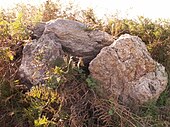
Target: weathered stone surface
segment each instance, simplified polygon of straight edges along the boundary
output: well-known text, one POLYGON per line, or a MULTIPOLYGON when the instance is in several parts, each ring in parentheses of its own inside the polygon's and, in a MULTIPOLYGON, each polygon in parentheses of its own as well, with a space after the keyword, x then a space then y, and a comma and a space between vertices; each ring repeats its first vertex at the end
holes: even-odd
POLYGON ((46 23, 44 22, 39 22, 41 23, 37 23, 33 29, 32 28, 33 34, 32 36, 37 39, 39 39, 42 35, 44 31, 46 23))
POLYGON ((37 84, 43 82, 45 77, 46 77, 46 73, 49 69, 52 66, 49 64, 54 62, 57 58, 62 56, 63 52, 62 49, 61 44, 56 42, 56 38, 54 34, 46 35, 44 34, 38 41, 34 40, 35 41, 26 44, 23 50, 23 55, 21 65, 19 69, 21 79, 22 78, 24 78, 28 80, 33 84, 37 84))
POLYGON ((63 48, 63 50, 70 54, 74 56, 82 57, 85 63, 85 64, 90 62, 99 52, 104 46, 106 46, 110 45, 113 41, 113 37, 105 32, 104 32, 97 30, 91 30, 84 24, 76 21, 60 19, 56 19, 58 20, 55 20, 48 22, 45 26, 44 34, 48 34, 49 35, 54 32, 58 40, 61 44, 63 48))
POLYGON ((167 85, 167 75, 163 66, 152 59, 144 43, 141 39, 135 36, 131 36, 127 34, 120 36, 114 43, 107 47, 104 47, 98 55, 90 62, 89 69, 91 74, 93 78, 97 79, 100 83, 101 89, 103 90, 99 90, 104 92, 108 98, 115 96, 121 101, 125 104, 135 103, 136 104, 141 104, 150 100, 155 100, 159 98, 160 93, 164 91, 167 85))
POLYGON ((100 49, 107 45, 110 45, 113 41, 113 40, 112 36, 104 32, 97 30, 89 30, 85 24, 75 21, 61 19, 57 19, 46 23, 41 23, 36 26, 33 31, 38 40, 35 40, 31 43, 29 43, 24 47, 23 54, 22 62, 19 70, 20 74, 20 75, 23 79, 24 77, 33 84, 37 84, 43 82, 44 76, 45 78, 45 73, 50 69, 48 68, 52 67, 51 61, 57 61, 54 59, 57 59, 62 53, 64 50, 67 54, 78 57, 82 57, 86 65, 99 53, 100 49))

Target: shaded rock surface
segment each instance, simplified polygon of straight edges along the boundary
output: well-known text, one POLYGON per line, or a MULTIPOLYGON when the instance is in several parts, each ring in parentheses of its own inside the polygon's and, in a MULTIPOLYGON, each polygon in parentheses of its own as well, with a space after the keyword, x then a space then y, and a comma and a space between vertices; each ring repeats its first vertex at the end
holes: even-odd
POLYGON ((49 35, 53 32, 56 36, 58 40, 61 44, 63 48, 64 51, 73 56, 75 56, 82 57, 86 65, 86 63, 88 64, 100 51, 104 46, 106 46, 110 45, 113 41, 113 37, 105 32, 104 32, 97 30, 92 30, 86 25, 82 23, 76 21, 60 19, 56 19, 58 20, 55 20, 48 22, 45 26, 44 34, 48 34, 49 35))
POLYGON ((164 91, 167 85, 167 79, 168 81, 167 74, 163 66, 152 59, 144 43, 141 39, 135 36, 131 36, 127 34, 121 36, 113 43, 109 46, 103 48, 97 56, 90 62, 89 69, 92 77, 96 79, 100 82, 100 86, 99 91, 103 91, 103 93, 108 98, 112 97, 116 97, 117 99, 125 104, 141 104, 150 100, 154 100, 158 99, 159 95, 164 91))
POLYGON ((49 22, 40 24, 35 27, 34 31, 33 31, 35 36, 40 39, 32 41, 31 43, 26 44, 23 50, 23 56, 21 64, 19 71, 20 73, 20 77, 28 79, 32 84, 37 84, 43 82, 43 78, 45 78, 45 74, 52 66, 52 65, 48 63, 53 63, 57 58, 62 56, 63 55, 63 51, 67 54, 72 55, 70 56, 82 57, 83 60, 86 65, 97 55, 104 46, 110 45, 113 41, 113 37, 105 32, 104 32, 97 30, 89 30, 89 28, 85 24, 75 21, 61 19, 57 19, 49 22))
POLYGON ((85 64, 88 64, 100 51, 104 46, 108 46, 109 45, 114 41, 113 37, 105 32, 98 30, 93 30, 87 26, 88 25, 76 21, 61 19, 55 19, 57 20, 53 20, 46 23, 38 23, 33 30, 33 36, 37 39, 38 39, 45 34, 50 36, 50 34, 55 34, 55 35, 57 38, 57 42, 61 43, 63 50, 72 56, 81 57, 83 58, 85 64))
POLYGON ((45 29, 45 27, 46 23, 44 22, 39 22, 41 23, 37 23, 33 29, 32 28, 33 33, 32 37, 36 39, 39 39, 42 35, 45 29))
POLYGON ((51 66, 50 64, 54 62, 57 58, 61 57, 63 53, 61 44, 56 42, 56 38, 54 34, 52 36, 52 33, 49 37, 49 35, 44 35, 37 41, 30 42, 26 44, 23 50, 23 55, 21 65, 19 69, 20 73, 20 77, 25 79, 29 81, 33 84, 37 84, 43 82, 47 72, 50 68, 51 66))

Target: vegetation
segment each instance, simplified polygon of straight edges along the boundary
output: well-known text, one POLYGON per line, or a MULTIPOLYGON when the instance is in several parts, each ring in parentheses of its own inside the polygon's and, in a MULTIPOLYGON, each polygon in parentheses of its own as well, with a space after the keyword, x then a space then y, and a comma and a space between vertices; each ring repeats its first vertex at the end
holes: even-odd
POLYGON ((4 127, 30 127, 34 126, 41 127, 72 127, 76 126, 83 127, 101 127, 105 126, 110 127, 114 126, 119 127, 166 127, 170 126, 170 24, 168 20, 160 19, 153 21, 150 19, 144 17, 140 17, 136 20, 126 19, 121 19, 114 16, 107 17, 107 21, 103 21, 95 16, 94 9, 80 10, 72 3, 63 8, 59 2, 53 2, 49 0, 39 8, 29 5, 18 5, 12 10, 7 11, 3 10, 0 11, 0 125, 4 127), (48 74, 50 74, 45 86, 40 85, 33 87, 28 91, 25 87, 26 83, 21 80, 18 75, 18 69, 21 61, 23 45, 27 42, 25 40, 31 40, 32 31, 31 31, 37 22, 47 21, 58 18, 62 18, 74 20, 89 24, 89 30, 95 29, 99 29, 113 35, 116 38, 125 33, 139 36, 146 44, 153 58, 157 61, 165 66, 169 76, 169 81, 167 89, 161 95, 157 102, 150 102, 149 104, 143 105, 133 111, 121 105, 114 101, 114 98, 110 100, 107 100, 99 98, 95 90, 96 85, 96 81, 89 76, 88 73, 81 69, 74 62, 70 62, 65 61, 65 66, 56 67, 48 74), (52 76, 57 73, 61 74, 60 75, 59 79, 52 76))

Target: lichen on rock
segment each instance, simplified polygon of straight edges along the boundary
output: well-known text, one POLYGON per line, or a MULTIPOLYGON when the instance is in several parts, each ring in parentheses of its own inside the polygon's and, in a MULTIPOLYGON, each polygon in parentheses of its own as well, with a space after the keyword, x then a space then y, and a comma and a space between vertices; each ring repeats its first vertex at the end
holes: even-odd
POLYGON ((163 66, 152 59, 144 43, 139 37, 126 34, 121 36, 109 46, 103 48, 97 56, 90 63, 89 68, 91 76, 100 82, 100 89, 103 89, 107 94, 106 96, 109 98, 114 96, 115 97, 124 104, 128 104, 133 103, 138 104, 142 104, 151 100, 156 100, 165 89, 167 85, 168 79, 167 74, 163 66))
POLYGON ((33 40, 32 42, 28 43, 24 46, 23 53, 23 55, 21 65, 19 69, 20 77, 24 79, 25 80, 26 79, 32 84, 37 84, 42 83, 44 78, 46 77, 45 73, 50 70, 49 68, 53 67, 54 63, 58 61, 58 57, 62 56, 64 54, 68 54, 69 56, 73 56, 77 57, 82 58, 83 61, 85 65, 88 65, 91 60, 97 55, 104 46, 110 45, 113 41, 113 37, 107 33, 99 30, 95 30, 87 31, 87 25, 80 22, 70 20, 62 19, 57 19, 45 23, 41 23, 35 27, 35 30, 33 30, 34 34, 35 35, 37 40, 33 40))

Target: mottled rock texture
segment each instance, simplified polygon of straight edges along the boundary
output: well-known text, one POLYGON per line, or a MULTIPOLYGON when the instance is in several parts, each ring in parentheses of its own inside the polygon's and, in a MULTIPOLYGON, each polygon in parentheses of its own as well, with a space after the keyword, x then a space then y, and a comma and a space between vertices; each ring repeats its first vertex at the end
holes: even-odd
POLYGON ((104 46, 110 45, 113 41, 113 37, 105 32, 104 32, 97 30, 92 30, 85 25, 85 24, 75 21, 61 19, 57 19, 57 20, 50 21, 46 23, 38 24, 33 31, 38 40, 34 40, 31 42, 26 44, 23 50, 23 56, 21 64, 19 71, 20 71, 20 75, 21 77, 26 79, 32 83, 33 84, 37 84, 42 82, 45 77, 45 73, 52 67, 52 63, 57 60, 59 60, 58 57, 62 57, 63 51, 71 56, 82 57, 83 61, 84 61, 85 65, 88 65, 91 60, 97 55, 104 46))
POLYGON ((127 34, 123 35, 113 42, 113 37, 107 33, 97 30, 93 30, 86 25, 82 23, 75 21, 61 19, 57 19, 49 22, 40 24, 34 31, 37 39, 25 45, 23 51, 23 56, 19 70, 20 76, 34 85, 44 82, 44 78, 46 78, 46 73, 57 64, 64 54, 68 54, 71 56, 82 57, 86 66, 90 61, 89 69, 92 77, 98 80, 99 82, 97 89, 101 94, 109 99, 114 97, 124 104, 142 104, 150 100, 154 100, 158 99, 159 95, 165 90, 167 83, 167 75, 163 66, 152 59, 144 43, 141 39, 135 36, 131 36, 127 34))
POLYGON ((46 23, 44 22, 39 22, 41 23, 37 23, 33 29, 31 29, 33 32, 33 36, 32 34, 33 38, 38 39, 41 37, 44 31, 46 23))
POLYGON ((52 66, 51 63, 55 62, 55 60, 62 56, 63 53, 62 48, 60 43, 56 42, 56 36, 51 34, 50 36, 48 35, 44 35, 37 41, 30 42, 26 44, 23 50, 23 55, 20 67, 19 69, 20 73, 20 77, 25 79, 29 81, 33 84, 38 84, 43 82, 47 72, 52 66))
POLYGON ((100 87, 97 89, 101 89, 98 91, 103 91, 103 96, 104 94, 108 98, 115 97, 124 104, 142 104, 151 100, 156 100, 165 89, 167 85, 167 74, 163 66, 152 59, 144 43, 141 39, 135 36, 131 36, 127 34, 121 36, 109 46, 103 48, 97 56, 90 62, 89 69, 92 77, 98 80, 100 87))
POLYGON ((97 30, 93 30, 86 25, 82 23, 75 21, 60 19, 56 19, 58 20, 55 20, 48 22, 45 26, 44 34, 48 34, 49 35, 52 33, 54 33, 58 40, 61 44, 63 48, 64 51, 74 56, 82 57, 86 65, 86 63, 88 64, 100 51, 104 46, 106 46, 110 45, 113 41, 113 37, 105 32, 104 32, 97 30))

